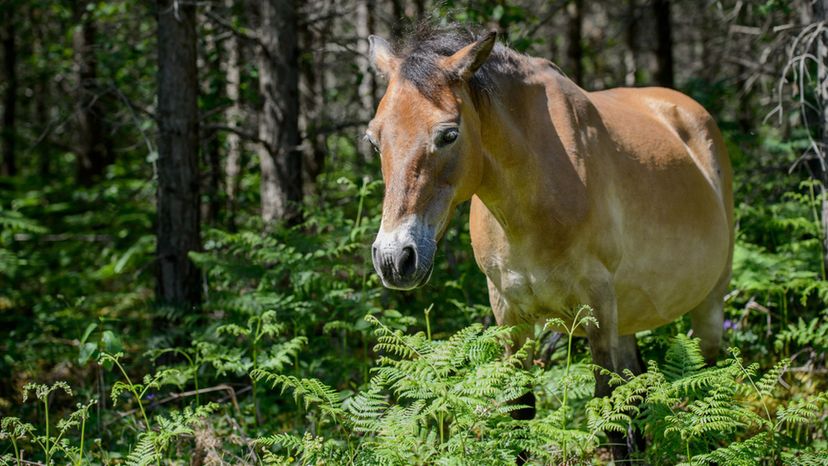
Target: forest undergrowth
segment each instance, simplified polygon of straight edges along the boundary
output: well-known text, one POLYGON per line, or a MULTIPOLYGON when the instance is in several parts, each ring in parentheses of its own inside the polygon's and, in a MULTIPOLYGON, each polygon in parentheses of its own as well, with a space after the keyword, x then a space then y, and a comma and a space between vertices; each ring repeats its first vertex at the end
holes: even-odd
MULTIPOLYGON (((637 336, 649 368, 643 375, 613 374, 614 392, 609 398, 593 398, 593 369, 585 342, 570 336, 577 327, 597 324, 586 306, 564 321, 549 321, 550 326, 568 330, 556 335, 542 327, 528 344, 537 356, 530 368, 523 367, 524 350, 510 355, 503 350, 511 330, 493 325, 479 273, 468 260, 468 232, 461 214, 448 234, 431 284, 418 292, 397 294, 379 288, 364 247, 378 225, 378 182, 356 183, 333 173, 326 208, 307 212, 304 224, 268 235, 215 229, 208 233, 204 251, 191 256, 206 273, 209 290, 202 309, 188 313, 150 306, 141 287, 123 286, 142 274, 153 244, 139 236, 130 247, 111 249, 106 263, 80 280, 85 286, 43 310, 34 323, 19 325, 2 362, 13 384, 2 392, 1 464, 509 464, 520 454, 531 464, 605 464, 611 460, 606 433, 636 430, 646 436, 646 449, 634 457, 648 464, 825 464, 828 455, 824 354, 828 344, 827 287, 819 265, 821 232, 812 212, 820 201, 807 182, 777 196, 779 202, 756 208, 741 204, 733 280, 726 307, 725 349, 715 366, 706 367, 686 319, 637 336), (534 420, 514 421, 508 413, 522 406, 512 401, 531 390, 539 400, 534 420), (107 298, 83 295, 97 283, 114 287, 107 298)), ((3 236, 46 234, 50 227, 19 209, 2 211, 3 236)), ((44 268, 37 255, 5 250, 3 273, 33 273, 44 268)), ((22 287, 3 301, 37 300, 22 287)), ((56 289, 69 279, 54 273, 56 289)), ((769 150, 792 150, 770 145, 769 150)))
MULTIPOLYGON (((294 226, 265 225, 262 219, 260 149, 282 150, 257 139, 261 105, 259 66, 277 55, 259 49, 279 42, 255 37, 262 13, 232 2, 198 2, 198 30, 200 148, 201 247, 188 256, 202 273, 201 304, 188 308, 157 304, 155 293, 158 158, 156 108, 156 8, 139 2, 12 2, 0 2, 21 21, 0 23, 4 31, 17 24, 20 55, 20 121, 16 128, 18 174, 0 177, 0 465, 502 465, 521 460, 534 465, 611 464, 610 433, 639 432, 645 444, 629 463, 661 465, 828 465, 828 275, 824 260, 827 217, 824 129, 814 122, 828 96, 812 52, 828 38, 824 22, 797 23, 817 2, 687 2, 544 2, 543 18, 530 2, 430 2, 441 16, 469 24, 496 24, 510 47, 540 56, 570 50, 558 63, 590 89, 654 83, 661 61, 642 44, 663 30, 651 7, 672 4, 676 63, 675 84, 709 110, 723 131, 735 177, 736 242, 731 283, 725 302, 724 343, 716 364, 705 364, 687 318, 637 335, 647 372, 611 374, 615 390, 609 398, 593 398, 594 370, 585 340, 572 336, 578 328, 597 324, 588 306, 534 329, 534 338, 512 355, 504 350, 512 329, 494 325, 483 274, 477 269, 470 246, 468 205, 460 206, 437 251, 433 276, 425 287, 404 293, 383 289, 371 265, 370 244, 379 226, 382 189, 379 161, 359 142, 367 105, 358 91, 376 86, 358 41, 356 2, 300 2, 302 55, 302 148, 306 157, 301 218, 294 226), (78 173, 80 151, 66 145, 77 125, 69 117, 100 106, 113 158, 99 161, 100 173, 78 173), (73 31, 93 30, 98 25, 96 52, 85 58, 99 67, 82 106, 64 94, 69 81, 83 82, 83 50, 74 50, 73 31), (517 421, 510 415, 530 391, 538 401, 534 419, 517 421), (585 27, 564 31, 578 14, 585 27), (227 91, 234 70, 234 98, 227 91)), ((376 28, 398 35, 405 25, 388 19, 404 2, 385 1, 376 28)))

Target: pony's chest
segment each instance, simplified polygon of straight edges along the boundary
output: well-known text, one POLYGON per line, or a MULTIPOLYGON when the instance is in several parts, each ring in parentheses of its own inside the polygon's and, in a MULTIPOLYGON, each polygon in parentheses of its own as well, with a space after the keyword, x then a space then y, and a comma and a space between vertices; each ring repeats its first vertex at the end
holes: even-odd
POLYGON ((503 229, 490 212, 479 200, 473 199, 472 206, 471 239, 476 261, 491 283, 492 307, 501 307, 513 312, 519 312, 524 317, 543 317, 557 314, 559 310, 565 310, 572 299, 573 290, 579 277, 583 275, 579 269, 579 261, 572 260, 577 248, 565 238, 552 232, 548 234, 526 234, 518 241, 508 241, 503 229))
POLYGON ((566 310, 569 294, 573 288, 575 272, 570 265, 564 262, 544 262, 505 256, 496 256, 487 261, 488 265, 483 267, 483 271, 491 281, 506 306, 514 311, 518 311, 526 317, 533 317, 537 318, 546 317, 566 310))

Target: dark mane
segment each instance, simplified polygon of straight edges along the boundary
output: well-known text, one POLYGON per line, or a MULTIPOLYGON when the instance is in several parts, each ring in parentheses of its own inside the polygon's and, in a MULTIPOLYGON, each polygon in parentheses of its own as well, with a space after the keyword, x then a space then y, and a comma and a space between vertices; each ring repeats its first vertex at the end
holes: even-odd
MULTIPOLYGON (((426 97, 434 101, 438 98, 438 91, 441 85, 444 85, 456 77, 450 76, 439 67, 438 62, 440 58, 450 56, 462 48, 481 38, 482 34, 460 25, 453 25, 436 27, 424 21, 415 30, 404 39, 402 47, 398 47, 402 61, 399 74, 411 83, 426 97)), ((482 97, 490 95, 496 91, 493 75, 498 72, 503 72, 515 69, 516 53, 497 43, 489 58, 475 74, 469 82, 474 100, 479 102, 482 97)))

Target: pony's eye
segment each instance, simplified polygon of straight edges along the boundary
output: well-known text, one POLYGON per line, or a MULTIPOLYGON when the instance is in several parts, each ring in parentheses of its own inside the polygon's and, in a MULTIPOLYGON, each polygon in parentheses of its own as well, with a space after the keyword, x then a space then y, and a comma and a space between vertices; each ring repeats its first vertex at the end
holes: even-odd
POLYGON ((457 128, 449 128, 440 132, 435 140, 435 145, 439 148, 444 147, 451 144, 456 141, 459 135, 459 132, 457 128))

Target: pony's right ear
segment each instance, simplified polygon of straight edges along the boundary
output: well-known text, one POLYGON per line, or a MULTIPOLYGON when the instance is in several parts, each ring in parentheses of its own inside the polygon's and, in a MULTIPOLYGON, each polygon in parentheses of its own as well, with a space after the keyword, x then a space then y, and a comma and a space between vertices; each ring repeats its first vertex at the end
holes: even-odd
POLYGON ((399 64, 399 59, 395 54, 390 44, 384 39, 375 35, 370 35, 368 38, 370 46, 369 51, 370 62, 373 68, 378 72, 385 75, 389 75, 396 69, 399 64))

